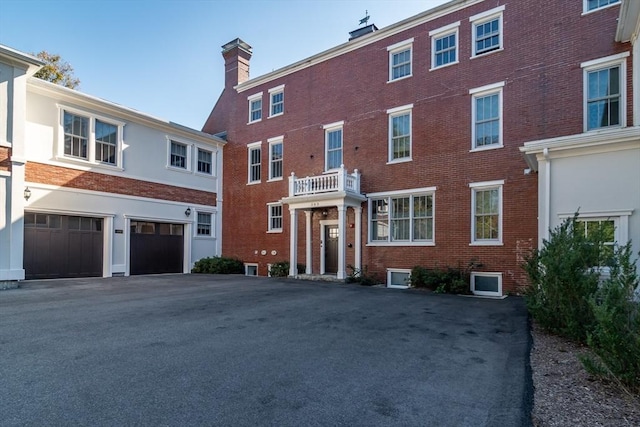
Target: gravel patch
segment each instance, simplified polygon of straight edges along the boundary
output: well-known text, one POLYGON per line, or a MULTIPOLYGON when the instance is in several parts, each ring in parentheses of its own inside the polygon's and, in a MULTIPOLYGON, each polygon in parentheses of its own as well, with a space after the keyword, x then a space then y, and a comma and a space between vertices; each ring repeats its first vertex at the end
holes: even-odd
POLYGON ((589 427, 594 426, 609 426, 613 427, 640 426, 640 396, 636 395, 631 396, 615 383, 599 381, 587 373, 578 358, 579 354, 589 354, 589 349, 560 337, 547 333, 534 323, 532 329, 533 344, 531 352, 531 363, 534 391, 533 426, 538 427, 575 426, 589 427))

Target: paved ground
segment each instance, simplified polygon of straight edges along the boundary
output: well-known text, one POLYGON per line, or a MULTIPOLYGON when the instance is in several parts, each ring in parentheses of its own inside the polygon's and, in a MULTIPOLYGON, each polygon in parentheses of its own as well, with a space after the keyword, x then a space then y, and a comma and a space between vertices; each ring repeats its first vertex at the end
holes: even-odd
POLYGON ((66 281, 26 282, 21 289, 0 292, 0 425, 131 425, 176 426, 199 425, 250 426, 513 426, 530 425, 531 386, 528 365, 529 337, 525 307, 520 299, 490 300, 338 284, 237 276, 167 275, 66 281))

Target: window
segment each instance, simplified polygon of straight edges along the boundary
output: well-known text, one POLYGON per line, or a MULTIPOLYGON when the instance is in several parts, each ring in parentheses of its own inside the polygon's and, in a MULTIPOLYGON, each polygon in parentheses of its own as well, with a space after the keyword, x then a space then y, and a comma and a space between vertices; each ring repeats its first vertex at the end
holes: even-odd
POLYGON ((502 245, 502 187, 505 181, 492 181, 488 182, 470 184, 472 192, 472 240, 471 244, 478 245, 502 245))
POLYGON ((604 266, 613 255, 616 239, 616 230, 615 221, 612 219, 603 219, 592 218, 588 219, 579 219, 576 223, 577 232, 587 237, 593 236, 600 232, 604 245, 601 253, 599 253, 598 258, 604 266))
POLYGON ((471 284, 471 290, 475 295, 490 296, 502 296, 502 273, 471 272, 470 278, 471 284))
POLYGON ((282 137, 272 138, 268 140, 269 144, 269 180, 278 180, 282 179, 283 175, 283 142, 282 137))
POLYGON ((369 244, 399 244, 432 245, 434 241, 434 194, 435 188, 425 188, 423 189, 409 190, 401 192, 371 194, 369 202, 370 220, 370 229, 369 244))
POLYGON ((197 236, 212 236, 212 214, 208 213, 198 212, 197 215, 197 236))
POLYGON ((387 271, 387 287, 392 288, 396 288, 405 289, 410 286, 410 274, 411 270, 407 269, 402 269, 389 268, 387 271))
POLYGON ((248 183, 259 183, 261 180, 261 141, 256 143, 250 144, 248 146, 248 183))
POLYGON ((496 148, 502 147, 502 89, 504 82, 494 84, 480 87, 469 91, 472 96, 472 150, 478 150, 496 148))
POLYGON ((460 24, 459 21, 445 27, 435 30, 429 32, 430 37, 432 37, 432 69, 438 68, 447 65, 458 63, 458 28, 460 24))
POLYGON ((261 92, 248 98, 249 106, 249 123, 259 122, 262 118, 262 97, 263 93, 261 92))
POLYGON ((116 159, 117 139, 118 129, 116 125, 96 119, 95 122, 96 156, 96 161, 112 165, 116 165, 116 159))
POLYGON ((411 159, 411 111, 413 104, 388 110, 389 118, 389 162, 406 161, 411 159))
POLYGON ((626 126, 626 58, 630 52, 615 55, 583 63, 581 65, 584 71, 584 126, 586 131, 616 126, 626 126))
POLYGON ((268 204, 268 232, 282 232, 283 226, 283 207, 281 203, 268 204))
POLYGON ((584 12, 587 12, 603 8, 612 5, 616 4, 620 2, 620 0, 584 0, 584 12))
POLYGON ((187 169, 187 145, 177 142, 171 140, 170 147, 170 166, 178 168, 187 169))
POLYGON ((124 124, 109 120, 95 117, 68 109, 61 109, 62 121, 61 133, 64 139, 59 145, 59 156, 91 163, 96 165, 117 166, 120 162, 120 151, 122 135, 122 128, 124 124))
POLYGON ((284 84, 275 88, 269 89, 270 99, 270 117, 280 115, 284 113, 284 84))
POLYGON ((212 152, 198 148, 197 153, 198 153, 197 164, 197 172, 205 174, 212 175, 212 152))
POLYGON ((389 81, 392 81, 411 76, 412 74, 412 45, 414 38, 398 43, 388 47, 389 55, 389 81))
POLYGON ((343 164, 343 121, 335 123, 324 126, 325 132, 325 170, 327 171, 337 169, 343 164))
POLYGON ((484 54, 502 49, 503 44, 502 27, 502 14, 505 8, 504 5, 473 16, 469 18, 473 28, 473 44, 472 48, 473 56, 484 54))
POLYGON ((89 122, 89 118, 69 113, 70 112, 64 111, 64 154, 67 156, 88 159, 89 122))
POLYGON ((250 263, 245 263, 245 275, 248 276, 258 276, 258 264, 250 263))

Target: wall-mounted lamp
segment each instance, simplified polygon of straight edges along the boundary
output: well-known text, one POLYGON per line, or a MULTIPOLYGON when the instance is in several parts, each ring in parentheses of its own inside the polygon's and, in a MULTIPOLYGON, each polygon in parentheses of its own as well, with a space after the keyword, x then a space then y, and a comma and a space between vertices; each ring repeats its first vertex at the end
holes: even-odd
POLYGON ((185 211, 185 213, 184 211, 186 217, 189 217, 191 214, 191 210, 189 206, 185 211))
POLYGON ((328 214, 327 210, 323 210, 322 213, 322 215, 326 217, 328 214))
POLYGON ((30 191, 29 187, 26 187, 24 191, 24 197, 27 202, 30 199, 31 195, 31 189, 30 191))

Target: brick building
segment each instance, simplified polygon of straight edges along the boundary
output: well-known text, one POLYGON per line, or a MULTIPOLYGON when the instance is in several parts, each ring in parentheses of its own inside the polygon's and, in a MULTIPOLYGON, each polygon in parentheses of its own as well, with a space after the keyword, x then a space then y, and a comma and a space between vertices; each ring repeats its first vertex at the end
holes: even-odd
POLYGON ((356 30, 345 43, 262 76, 249 79, 251 47, 239 38, 223 46, 225 87, 202 131, 226 136, 223 199, 223 255, 240 257, 247 265, 247 274, 267 275, 270 263, 289 259, 293 276, 299 263, 306 274, 328 274, 344 279, 352 267, 378 274, 390 286, 403 285, 412 266, 472 268, 470 288, 478 294, 503 295, 527 284, 521 265, 523 254, 538 245, 538 164, 520 153, 527 142, 633 126, 631 43, 615 39, 621 3, 617 0, 532 1, 516 0, 455 0, 379 30, 373 25, 356 30), (595 99, 586 82, 599 72, 606 99, 595 99), (614 80, 625 82, 616 93, 614 80))

